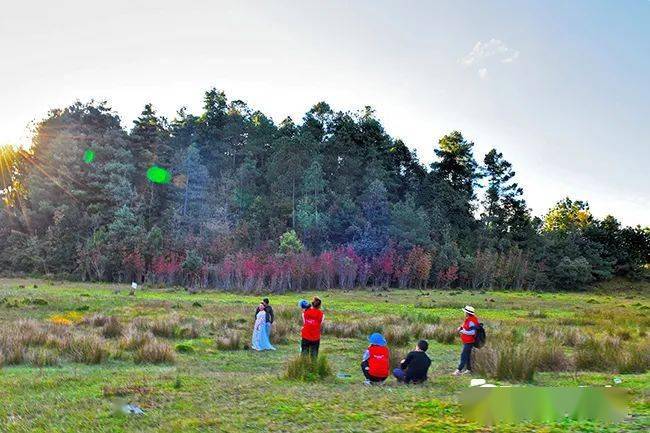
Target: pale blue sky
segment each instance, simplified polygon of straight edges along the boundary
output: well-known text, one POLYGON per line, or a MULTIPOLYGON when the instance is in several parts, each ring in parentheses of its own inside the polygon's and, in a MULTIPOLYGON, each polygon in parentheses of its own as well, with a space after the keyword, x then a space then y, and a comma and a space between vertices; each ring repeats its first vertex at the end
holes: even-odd
POLYGON ((49 109, 92 98, 109 100, 128 126, 148 100, 170 118, 182 104, 198 113, 203 92, 213 86, 225 90, 232 99, 242 99, 279 121, 288 115, 298 119, 317 101, 325 100, 336 109, 355 110, 372 104, 391 135, 404 139, 426 163, 431 161, 437 138, 456 128, 476 143, 477 159, 495 146, 513 163, 530 205, 539 216, 564 195, 589 201, 596 216, 613 213, 625 223, 650 225, 650 84, 650 0, 588 1, 272 1, 114 1, 106 2, 78 1, 23 1, 4 5, 0 19, 0 143, 25 143, 27 123, 43 117, 49 109))

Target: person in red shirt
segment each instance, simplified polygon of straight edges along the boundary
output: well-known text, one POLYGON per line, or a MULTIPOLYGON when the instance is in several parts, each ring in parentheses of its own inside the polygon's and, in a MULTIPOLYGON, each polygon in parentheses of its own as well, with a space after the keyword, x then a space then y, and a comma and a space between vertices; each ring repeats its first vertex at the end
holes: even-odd
POLYGON ((463 345, 459 366, 453 375, 457 376, 463 373, 466 367, 466 373, 471 373, 471 355, 475 340, 476 329, 479 325, 479 320, 475 313, 475 309, 471 306, 467 305, 462 309, 465 313, 465 319, 462 325, 458 329, 463 345))
POLYGON ((370 344, 368 348, 364 353, 361 368, 366 379, 364 384, 369 385, 375 383, 379 384, 384 382, 389 375, 390 367, 390 356, 385 338, 379 333, 374 333, 367 338, 370 344))
POLYGON ((309 355, 314 358, 318 356, 321 333, 321 326, 323 319, 323 312, 320 310, 322 301, 318 297, 314 297, 309 308, 305 309, 302 314, 303 320, 303 325, 301 333, 302 338, 301 345, 301 351, 302 355, 309 355))

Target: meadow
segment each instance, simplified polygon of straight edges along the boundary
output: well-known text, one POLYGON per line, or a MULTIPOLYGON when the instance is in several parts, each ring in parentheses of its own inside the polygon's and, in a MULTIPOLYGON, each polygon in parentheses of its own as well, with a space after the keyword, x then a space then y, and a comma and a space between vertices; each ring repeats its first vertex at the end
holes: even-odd
POLYGON ((262 295, 208 291, 192 293, 176 287, 144 287, 132 295, 126 285, 80 283, 26 279, 0 279, 0 432, 198 432, 202 431, 341 432, 394 432, 647 431, 650 425, 648 315, 650 305, 649 286, 611 281, 598 292, 567 293, 437 290, 362 290, 318 292, 323 300, 325 319, 321 349, 333 374, 312 382, 287 378, 287 364, 299 354, 300 299, 313 297, 314 291, 269 296, 277 317, 272 340, 278 350, 259 354, 249 349, 254 309, 262 295), (488 345, 476 353, 475 377, 486 378, 490 383, 547 386, 611 385, 625 388, 632 398, 629 414, 622 423, 608 425, 568 419, 560 423, 481 426, 465 420, 457 400, 460 392, 469 386, 470 376, 452 377, 461 347, 454 330, 462 320, 461 306, 473 304, 488 332, 488 345), (388 338, 394 363, 409 351, 419 337, 429 339, 432 364, 428 383, 418 386, 399 386, 392 378, 382 387, 365 387, 359 365, 369 332, 380 331, 388 338), (144 415, 125 415, 117 409, 128 401, 144 409, 144 415))

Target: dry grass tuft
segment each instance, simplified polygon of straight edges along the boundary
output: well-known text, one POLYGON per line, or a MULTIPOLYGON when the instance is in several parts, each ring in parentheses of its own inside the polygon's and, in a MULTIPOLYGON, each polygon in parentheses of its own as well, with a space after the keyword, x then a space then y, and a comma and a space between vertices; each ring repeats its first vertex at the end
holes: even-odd
POLYGON ((227 331, 226 335, 216 338, 216 347, 220 350, 237 350, 241 349, 241 337, 239 333, 234 331, 227 331))
POLYGON ((106 319, 102 328, 102 335, 106 338, 116 338, 121 337, 124 331, 124 327, 116 317, 111 316, 106 319))
POLYGON ((109 354, 109 351, 104 340, 100 337, 91 334, 89 335, 74 336, 68 349, 69 355, 74 362, 89 364, 99 364, 106 360, 109 354))
POLYGON ((155 339, 148 342, 138 349, 134 355, 134 360, 138 363, 151 363, 155 364, 168 363, 170 364, 175 362, 175 355, 174 351, 170 345, 164 342, 155 339))

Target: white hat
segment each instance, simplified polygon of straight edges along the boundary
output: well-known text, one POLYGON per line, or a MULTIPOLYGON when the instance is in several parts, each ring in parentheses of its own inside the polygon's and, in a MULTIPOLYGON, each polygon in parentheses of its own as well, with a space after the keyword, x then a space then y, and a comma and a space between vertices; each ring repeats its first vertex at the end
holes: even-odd
POLYGON ((464 311, 464 312, 473 315, 475 315, 475 309, 471 306, 468 305, 461 309, 464 311))

